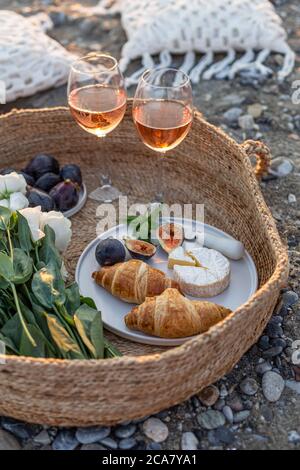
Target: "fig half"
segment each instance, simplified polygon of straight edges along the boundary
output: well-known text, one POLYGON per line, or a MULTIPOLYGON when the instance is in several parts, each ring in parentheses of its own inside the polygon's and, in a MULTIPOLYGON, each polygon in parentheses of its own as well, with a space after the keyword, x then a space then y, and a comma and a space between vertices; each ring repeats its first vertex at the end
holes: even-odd
POLYGON ((133 258, 145 261, 149 259, 156 254, 156 247, 152 244, 148 242, 140 240, 134 239, 125 239, 125 245, 129 252, 133 258))
POLYGON ((162 248, 169 254, 173 250, 178 247, 182 245, 184 240, 184 231, 182 226, 178 224, 172 223, 167 223, 159 226, 157 233, 157 238, 162 248))

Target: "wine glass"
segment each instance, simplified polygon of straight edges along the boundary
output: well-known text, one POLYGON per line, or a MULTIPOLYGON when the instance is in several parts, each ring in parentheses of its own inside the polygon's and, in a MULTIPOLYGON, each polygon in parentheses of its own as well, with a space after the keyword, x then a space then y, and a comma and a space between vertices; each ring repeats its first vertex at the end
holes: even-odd
POLYGON ((146 70, 139 81, 135 95, 133 105, 133 119, 138 132, 144 144, 162 156, 159 171, 156 177, 158 185, 158 189, 155 199, 158 203, 163 201, 163 194, 162 189, 164 184, 163 177, 164 162, 166 158, 166 153, 178 146, 186 137, 191 127, 193 118, 193 104, 191 83, 189 78, 183 71, 172 68, 158 68, 154 70, 146 70))
MULTIPOLYGON (((71 113, 73 117, 80 127, 99 138, 103 138, 117 127, 123 119, 126 110, 127 98, 124 79, 122 74, 119 69, 117 60, 108 54, 100 53, 91 53, 77 60, 72 64, 69 76, 68 85, 68 101, 71 113)), ((111 182, 109 176, 102 174, 102 189, 107 189, 109 193, 111 182)))

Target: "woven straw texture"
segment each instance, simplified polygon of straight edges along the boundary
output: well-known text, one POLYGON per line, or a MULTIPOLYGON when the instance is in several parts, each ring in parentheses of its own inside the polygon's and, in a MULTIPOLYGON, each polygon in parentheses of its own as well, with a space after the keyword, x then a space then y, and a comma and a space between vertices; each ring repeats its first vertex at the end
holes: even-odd
MULTIPOLYGON (((222 132, 205 121, 197 112, 192 130, 187 138, 173 153, 166 163, 168 167, 165 173, 166 202, 205 203, 205 221, 229 233, 243 242, 255 261, 259 276, 259 289, 255 295, 223 322, 179 347, 166 349, 132 343, 107 333, 108 337, 125 353, 122 359, 79 361, 36 359, 10 356, 6 358, 6 364, 0 365, 0 414, 49 425, 84 426, 99 424, 112 424, 147 415, 179 403, 221 377, 232 368, 258 338, 272 313, 282 287, 286 284, 288 273, 287 253, 281 242, 271 215, 262 197, 248 154, 259 153, 258 174, 264 170, 268 153, 266 147, 254 142, 247 142, 243 147, 237 144, 222 132)), ((53 153, 62 163, 75 162, 80 163, 89 192, 98 187, 100 173, 109 173, 115 185, 125 194, 129 195, 129 202, 147 202, 153 198, 158 161, 157 157, 140 142, 131 120, 131 103, 129 103, 125 119, 112 135, 101 141, 79 129, 65 108, 19 111, 0 117, 1 166, 14 166, 21 168, 28 159, 41 152, 53 153)), ((84 209, 73 218, 73 239, 66 258, 67 267, 73 274, 79 256, 87 243, 95 237, 97 220, 95 201, 89 200, 84 209)))

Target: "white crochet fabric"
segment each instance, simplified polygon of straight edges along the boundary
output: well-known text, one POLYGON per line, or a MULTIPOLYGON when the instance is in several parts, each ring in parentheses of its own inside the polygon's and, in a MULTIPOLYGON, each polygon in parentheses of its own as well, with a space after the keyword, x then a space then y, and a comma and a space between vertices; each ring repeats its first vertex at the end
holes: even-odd
POLYGON ((94 14, 109 14, 120 12, 123 26, 128 36, 128 42, 123 46, 120 65, 123 72, 131 60, 141 57, 143 67, 129 78, 129 83, 136 83, 142 72, 147 68, 154 67, 153 55, 160 54, 160 63, 156 66, 169 66, 172 60, 171 53, 177 54, 186 53, 181 69, 190 74, 192 82, 197 83, 200 79, 221 78, 232 78, 242 70, 267 75, 273 71, 263 64, 271 52, 284 54, 284 63, 277 76, 281 81, 293 70, 295 55, 287 43, 287 37, 280 18, 269 0, 101 0, 98 5, 89 11, 94 14), (214 54, 218 52, 228 53, 220 62, 214 62, 214 54), (195 52, 204 54, 196 65, 195 52), (243 52, 242 56, 237 59, 236 52, 243 52))
POLYGON ((64 84, 67 80, 70 66, 70 63, 74 60, 74 56, 66 51, 59 43, 47 36, 44 32, 53 26, 49 17, 44 14, 40 14, 27 18, 10 11, 0 10, 0 81, 4 82, 7 102, 12 101, 20 97, 29 96, 39 91, 64 84))

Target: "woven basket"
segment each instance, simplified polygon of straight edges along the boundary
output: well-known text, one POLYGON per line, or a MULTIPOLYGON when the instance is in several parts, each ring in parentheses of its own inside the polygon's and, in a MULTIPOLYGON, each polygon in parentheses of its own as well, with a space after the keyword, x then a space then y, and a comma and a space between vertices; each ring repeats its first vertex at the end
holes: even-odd
MULTIPOLYGON (((256 169, 258 176, 264 171, 268 162, 268 149, 262 144, 249 141, 240 146, 221 131, 206 122, 197 112, 192 131, 184 142, 172 152, 173 158, 168 159, 165 183, 167 202, 194 203, 205 203, 205 221, 227 232, 243 242, 255 261, 259 276, 259 288, 255 295, 223 322, 179 347, 173 348, 160 348, 133 343, 106 333, 125 355, 121 359, 80 361, 39 359, 11 356, 6 358, 6 364, 0 366, 0 414, 47 425, 85 426, 99 424, 113 424, 148 415, 183 401, 231 370, 241 357, 259 337, 272 313, 282 287, 286 284, 288 273, 287 253, 281 242, 271 215, 263 199, 249 157, 255 154, 259 161, 256 169)), ((130 195, 128 203, 149 201, 153 197, 158 158, 139 141, 131 120, 131 102, 125 118, 112 135, 101 141, 80 130, 66 108, 18 111, 0 117, 1 166, 13 166, 21 168, 27 160, 39 152, 47 152, 56 156, 61 163, 75 162, 80 163, 89 191, 99 187, 99 173, 109 173, 115 185, 125 194, 130 195)), ((79 256, 87 243, 95 237, 97 203, 89 199, 84 209, 73 218, 73 240, 67 255, 67 266, 73 274, 79 256)))

